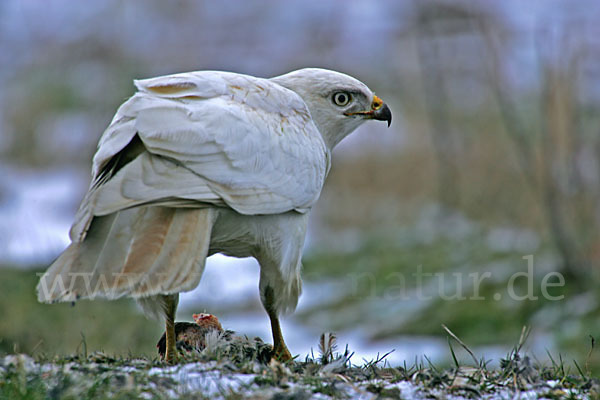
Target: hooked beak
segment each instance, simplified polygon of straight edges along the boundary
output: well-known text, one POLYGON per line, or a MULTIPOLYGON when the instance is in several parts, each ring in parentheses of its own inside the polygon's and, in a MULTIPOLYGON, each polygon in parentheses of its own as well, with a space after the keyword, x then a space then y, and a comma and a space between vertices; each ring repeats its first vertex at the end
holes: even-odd
POLYGON ((389 108, 378 96, 374 96, 373 101, 371 106, 371 110, 366 111, 362 111, 350 113, 346 113, 345 115, 350 116, 360 116, 366 119, 373 119, 383 121, 387 121, 389 128, 390 124, 391 126, 392 116, 391 112, 389 108))

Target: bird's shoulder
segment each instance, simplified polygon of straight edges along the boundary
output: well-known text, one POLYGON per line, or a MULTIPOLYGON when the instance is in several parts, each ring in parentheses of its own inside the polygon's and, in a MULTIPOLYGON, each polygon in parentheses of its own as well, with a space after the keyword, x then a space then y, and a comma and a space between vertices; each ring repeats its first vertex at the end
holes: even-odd
POLYGON ((194 71, 133 81, 139 92, 153 95, 158 97, 184 100, 205 100, 218 97, 225 97, 234 102, 259 109, 263 112, 282 114, 287 117, 298 114, 306 119, 310 119, 310 114, 307 105, 297 93, 268 79, 237 73, 221 71, 194 71))

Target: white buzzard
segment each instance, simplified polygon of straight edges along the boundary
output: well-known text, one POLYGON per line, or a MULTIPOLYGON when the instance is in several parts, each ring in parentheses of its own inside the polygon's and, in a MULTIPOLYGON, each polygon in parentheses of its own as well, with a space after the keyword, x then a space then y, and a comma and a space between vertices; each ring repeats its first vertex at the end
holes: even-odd
POLYGON ((330 152, 337 143, 368 119, 391 121, 391 111, 366 85, 347 75, 329 70, 307 68, 269 79, 218 71, 191 72, 135 81, 138 91, 119 108, 113 120, 100 139, 93 161, 91 185, 79 209, 70 232, 71 244, 48 269, 38 284, 38 299, 43 302, 72 301, 85 298, 130 296, 136 299, 144 309, 164 314, 166 321, 166 360, 175 361, 174 320, 179 292, 193 290, 199 283, 207 257, 218 252, 235 257, 255 257, 261 266, 259 290, 262 302, 271 320, 275 357, 285 360, 292 358, 281 335, 278 314, 294 310, 301 291, 301 257, 309 213, 319 196, 330 167, 330 152))

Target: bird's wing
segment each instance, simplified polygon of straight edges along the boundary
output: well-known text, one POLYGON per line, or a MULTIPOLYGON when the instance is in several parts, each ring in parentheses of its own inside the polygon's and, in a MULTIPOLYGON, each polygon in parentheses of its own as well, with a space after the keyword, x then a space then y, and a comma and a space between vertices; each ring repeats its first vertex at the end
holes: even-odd
POLYGON ((135 81, 138 92, 120 107, 112 122, 101 138, 93 161, 92 184, 81 206, 71 233, 72 240, 83 239, 92 218, 139 205, 151 204, 178 207, 202 207, 208 204, 227 206, 243 214, 274 214, 294 210, 305 213, 318 198, 328 169, 329 153, 305 103, 296 93, 267 80, 238 74, 210 71, 202 71, 135 81))

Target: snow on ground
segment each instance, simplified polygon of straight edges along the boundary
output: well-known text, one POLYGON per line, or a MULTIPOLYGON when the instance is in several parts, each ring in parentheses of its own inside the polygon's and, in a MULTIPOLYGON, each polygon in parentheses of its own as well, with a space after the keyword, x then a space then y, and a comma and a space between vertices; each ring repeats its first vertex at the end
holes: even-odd
MULTIPOLYGON (((268 341, 271 335, 269 319, 261 307, 258 292, 259 267, 257 262, 252 258, 236 259, 220 255, 216 255, 209 258, 200 284, 194 291, 181 293, 179 319, 191 321, 191 315, 182 314, 184 310, 215 312, 223 325, 227 328, 250 337, 258 336, 268 341), (234 312, 217 312, 224 308, 234 309, 234 312)), ((421 358, 425 353, 431 360, 441 360, 447 355, 448 346, 445 341, 427 337, 400 337, 394 340, 370 341, 371 330, 358 326, 354 330, 336 332, 340 348, 348 344, 350 350, 355 353, 351 360, 354 364, 362 364, 388 352, 394 350, 386 359, 391 365, 399 365, 405 360, 414 361, 415 357, 421 358)), ((302 359, 313 352, 318 355, 318 341, 323 331, 319 326, 311 326, 304 324, 293 315, 283 317, 281 323, 288 347, 302 359)), ((332 283, 324 282, 316 284, 305 283, 297 311, 301 312, 316 305, 337 301, 344 293, 330 291, 336 285, 332 283)), ((343 348, 337 349, 343 352, 343 348)))
POLYGON ((266 399, 282 398, 317 399, 343 398, 364 399, 397 398, 416 400, 439 398, 454 400, 474 398, 489 399, 514 399, 563 398, 581 399, 592 398, 597 391, 598 381, 580 379, 569 384, 557 379, 542 378, 534 374, 530 376, 531 382, 523 381, 523 377, 511 374, 506 377, 487 370, 482 376, 479 369, 466 367, 452 372, 450 376, 437 381, 426 369, 406 375, 399 375, 390 370, 380 369, 374 373, 368 372, 372 369, 345 368, 342 364, 334 370, 325 365, 309 363, 294 371, 282 364, 275 362, 265 365, 255 363, 241 369, 228 361, 205 360, 201 362, 190 362, 173 366, 160 365, 147 360, 135 359, 117 362, 99 353, 89 359, 63 363, 37 362, 25 355, 10 355, 0 359, 0 378, 12 386, 35 393, 42 397, 44 393, 51 394, 55 397, 95 397, 99 392, 104 397, 118 394, 122 397, 127 394, 140 398, 243 398, 266 399))
MULTIPOLYGON (((88 182, 86 176, 67 169, 25 170, 0 164, 0 263, 25 266, 49 264, 69 243, 68 232, 74 214, 88 182)), ((191 315, 182 314, 188 310, 214 312, 226 328, 252 337, 258 336, 269 342, 271 336, 269 320, 260 304, 258 292, 259 266, 253 258, 235 259, 221 255, 216 255, 209 258, 200 284, 194 291, 181 294, 179 320, 191 320, 191 315)), ((393 365, 401 364, 405 360, 413 361, 425 354, 434 362, 447 356, 448 348, 444 341, 427 337, 399 337, 393 340, 371 341, 374 326, 357 326, 353 329, 336 332, 341 350, 347 344, 354 355, 351 361, 357 365, 394 350, 386 359, 393 365)), ((292 315, 282 318, 282 328, 290 349, 302 359, 313 352, 317 353, 317 343, 324 328, 318 323, 311 326, 292 315)), ((343 285, 333 281, 305 284, 298 308, 298 312, 336 301, 343 295, 343 285)), ((363 312, 373 312, 366 303, 363 312)), ((405 313, 407 304, 403 304, 405 313)))
POLYGON ((216 368, 216 363, 213 362, 209 363, 193 363, 164 368, 156 367, 152 368, 147 372, 150 376, 154 375, 173 378, 179 385, 177 392, 190 393, 199 392, 208 397, 212 398, 231 391, 235 391, 243 387, 251 385, 254 380, 254 376, 249 374, 233 373, 224 373, 216 368))

